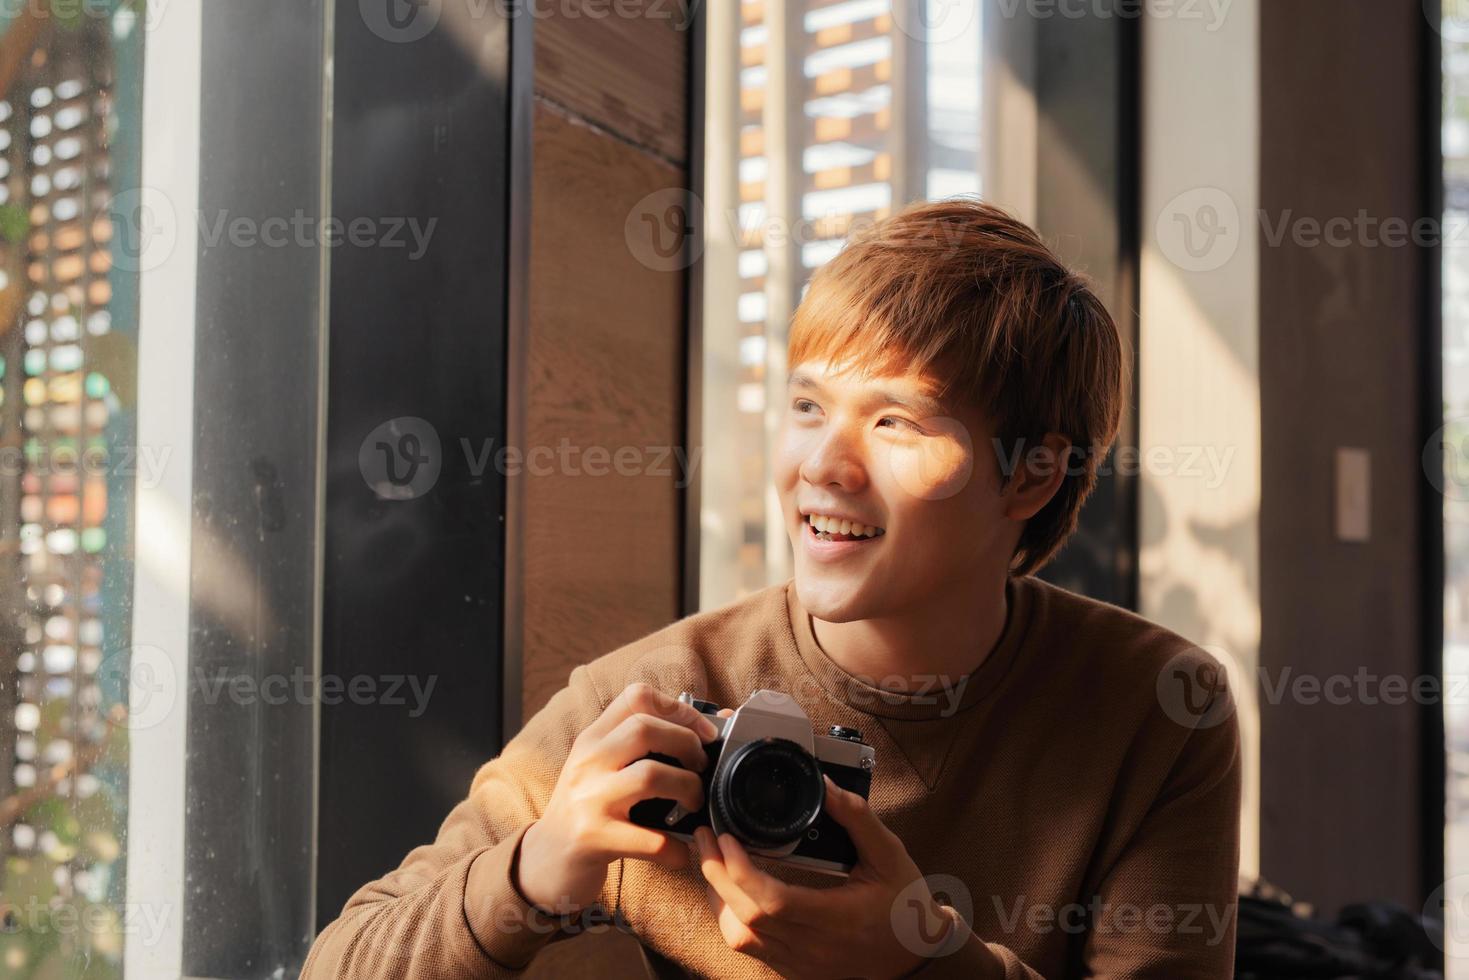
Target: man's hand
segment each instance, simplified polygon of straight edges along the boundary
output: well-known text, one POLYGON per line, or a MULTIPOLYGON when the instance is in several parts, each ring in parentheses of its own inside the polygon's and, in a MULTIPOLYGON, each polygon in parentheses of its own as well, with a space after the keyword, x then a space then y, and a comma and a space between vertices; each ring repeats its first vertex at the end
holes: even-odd
POLYGON ((523 896, 543 910, 562 913, 577 911, 599 898, 610 861, 624 857, 642 858, 675 869, 688 865, 687 845, 658 831, 632 824, 628 819, 631 806, 647 798, 671 798, 690 810, 701 808, 704 794, 698 773, 708 765, 703 743, 717 737, 716 727, 691 706, 638 682, 627 687, 575 740, 543 814, 522 837, 515 883, 523 896), (679 759, 683 769, 643 757, 654 752, 679 759))
POLYGON ((881 823, 863 798, 826 780, 826 811, 847 830, 858 851, 859 861, 845 884, 829 889, 816 889, 784 883, 756 867, 745 849, 729 834, 716 839, 707 826, 698 829, 695 836, 710 903, 724 939, 732 949, 757 958, 785 977, 898 977, 921 965, 923 950, 936 947, 952 924, 928 890, 901 840, 881 823), (900 902, 899 917, 922 916, 914 935, 922 936, 922 942, 899 936, 894 926, 894 906, 900 902))

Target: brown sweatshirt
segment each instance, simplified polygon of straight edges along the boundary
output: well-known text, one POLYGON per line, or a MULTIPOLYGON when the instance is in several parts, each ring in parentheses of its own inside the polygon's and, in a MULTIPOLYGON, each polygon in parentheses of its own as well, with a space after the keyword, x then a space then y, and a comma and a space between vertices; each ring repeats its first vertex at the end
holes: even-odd
MULTIPOLYGON (((527 905, 512 883, 520 835, 543 810, 574 737, 631 681, 644 680, 673 695, 685 690, 732 708, 757 688, 791 693, 822 733, 833 724, 856 728, 877 752, 870 799, 875 812, 903 841, 938 896, 971 923, 974 935, 956 951, 922 966, 920 977, 1230 977, 1234 954, 1241 778, 1238 726, 1226 688, 1187 686, 1213 668, 1213 659, 1175 634, 1126 611, 1027 577, 1008 582, 1008 617, 1000 642, 973 674, 902 697, 880 678, 858 679, 842 671, 822 650, 790 583, 681 621, 571 672, 568 683, 474 779, 468 797, 449 814, 433 843, 412 850, 397 870, 359 890, 316 941, 302 974, 307 980, 389 978, 434 979, 514 976, 563 928, 527 905), (491 894, 466 894, 466 879, 477 860, 497 884, 491 894)), ((764 965, 727 947, 708 908, 697 864, 676 873, 640 860, 613 863, 601 901, 647 947, 696 977, 769 977, 764 965)), ((809 884, 836 884, 840 880, 771 864, 772 874, 809 884)))

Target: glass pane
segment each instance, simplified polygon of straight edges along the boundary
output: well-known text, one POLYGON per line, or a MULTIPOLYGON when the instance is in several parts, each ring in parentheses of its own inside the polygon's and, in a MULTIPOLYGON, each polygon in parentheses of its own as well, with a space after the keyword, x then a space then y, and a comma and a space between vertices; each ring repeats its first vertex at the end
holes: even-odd
POLYGON ((0 588, 0 905, 12 914, 0 933, 0 974, 16 977, 120 977, 126 931, 125 870, 129 780, 127 649, 130 642, 133 544, 131 506, 134 479, 157 458, 139 459, 134 430, 138 289, 130 242, 114 220, 138 184, 143 33, 134 7, 126 2, 91 6, 87 15, 57 19, 41 4, 17 5, 0 34, 0 440, 6 462, 0 474, 0 553, 7 565, 0 588))
MULTIPOLYGON (((130 898, 179 908, 181 972, 196 977, 286 977, 298 972, 313 926, 316 710, 324 686, 317 667, 321 356, 326 215, 326 7, 320 0, 258 0, 249 4, 207 3, 199 8, 197 187, 197 246, 192 296, 180 297, 194 313, 190 361, 181 366, 193 388, 188 439, 193 447, 187 494, 159 502, 187 522, 189 581, 165 596, 186 628, 170 652, 181 686, 180 709, 149 732, 150 742, 133 756, 135 784, 173 766, 163 793, 133 795, 134 806, 155 809, 156 819, 132 822, 130 854, 146 853, 142 832, 162 852, 170 820, 182 822, 181 866, 166 877, 141 861, 158 886, 146 896, 130 882, 130 898)), ((169 356, 163 340, 187 340, 154 302, 164 287, 144 273, 144 399, 147 424, 175 397, 158 363, 169 356)), ((152 67, 177 53, 171 42, 153 33, 148 79, 150 108, 165 93, 152 67)), ((154 547, 140 521, 139 543, 146 557, 154 547)), ((130 952, 127 969, 151 976, 130 952)), ((161 124, 146 134, 150 149, 160 141, 161 124)), ((138 619, 148 616, 140 589, 138 619)), ((169 191, 183 201, 186 187, 169 191)))
POLYGON ((313 934, 316 560, 318 363, 324 252, 310 228, 323 216, 325 19, 318 0, 267 0, 251 7, 102 0, 80 3, 13 3, 0 18, 0 556, 0 871, 0 977, 293 976, 313 934))
MULTIPOLYGON (((1463 447, 1469 446, 1469 249, 1447 247, 1443 248, 1443 391, 1447 424, 1444 433, 1446 491, 1444 495, 1445 571, 1443 671, 1448 678, 1469 674, 1469 498, 1461 491, 1468 489, 1454 467, 1463 467, 1463 447)), ((1469 921, 1463 920, 1469 901, 1469 706, 1451 697, 1445 701, 1445 732, 1447 745, 1445 914, 1446 964, 1449 978, 1469 978, 1469 921)), ((1469 217, 1469 34, 1460 22, 1448 19, 1443 29, 1444 113, 1442 133, 1445 171, 1445 229, 1462 228, 1469 217)))

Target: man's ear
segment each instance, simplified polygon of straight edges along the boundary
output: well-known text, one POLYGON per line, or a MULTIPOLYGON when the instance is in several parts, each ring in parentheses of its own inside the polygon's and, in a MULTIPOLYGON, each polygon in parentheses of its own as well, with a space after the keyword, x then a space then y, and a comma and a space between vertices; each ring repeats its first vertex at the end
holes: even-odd
POLYGON ((1053 497, 1066 477, 1071 455, 1071 441, 1062 435, 1050 432, 1038 443, 1027 448, 1020 456, 1015 472, 1004 488, 1003 495, 1006 499, 1005 516, 1014 521, 1026 521, 1041 510, 1053 497))

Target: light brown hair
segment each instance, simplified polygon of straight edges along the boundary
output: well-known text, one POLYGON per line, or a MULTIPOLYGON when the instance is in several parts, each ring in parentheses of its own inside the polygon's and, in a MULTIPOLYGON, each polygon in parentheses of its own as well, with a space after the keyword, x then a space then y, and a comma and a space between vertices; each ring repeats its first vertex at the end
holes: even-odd
POLYGON ((1098 467, 1117 435, 1129 373, 1119 330, 1085 278, 1066 267, 1031 228, 994 206, 968 196, 914 204, 852 236, 840 253, 815 273, 790 325, 788 360, 793 365, 808 361, 851 363, 864 375, 925 373, 938 380, 938 395, 978 405, 993 427, 1002 482, 1010 479, 1005 460, 1020 459, 1048 433, 1060 433, 1072 443, 1066 474, 1054 497, 1026 523, 1011 563, 1012 575, 1027 575, 1043 566, 1074 531, 1082 504, 1096 485, 1098 467))

